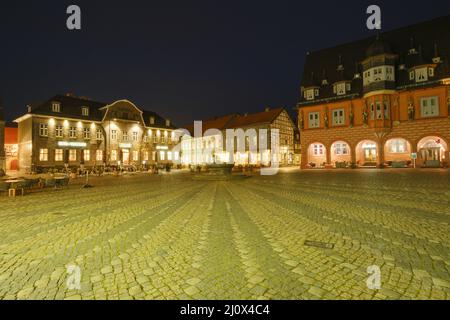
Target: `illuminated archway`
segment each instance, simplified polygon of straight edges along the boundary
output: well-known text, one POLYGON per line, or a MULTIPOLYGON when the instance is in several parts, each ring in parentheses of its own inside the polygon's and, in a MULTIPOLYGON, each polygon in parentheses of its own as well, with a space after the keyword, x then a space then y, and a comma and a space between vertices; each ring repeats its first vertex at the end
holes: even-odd
POLYGON ((448 161, 446 153, 447 153, 448 149, 447 143, 441 138, 437 136, 429 136, 420 140, 417 146, 418 154, 418 159, 421 165, 427 167, 440 167, 442 161, 448 161))
POLYGON ((338 163, 345 163, 350 164, 352 160, 351 157, 351 150, 350 146, 347 142, 343 141, 335 141, 331 146, 331 156, 330 160, 333 165, 338 166, 338 163))
POLYGON ((324 165, 327 161, 326 152, 326 148, 324 144, 318 142, 316 143, 312 143, 308 148, 308 165, 312 167, 323 167, 324 165))
POLYGON ((407 161, 405 162, 411 161, 411 156, 412 148, 410 143, 406 139, 402 138, 394 138, 387 140, 384 146, 384 153, 386 162, 396 162, 407 161))
POLYGON ((356 164, 362 166, 374 166, 377 164, 378 154, 379 153, 378 146, 376 142, 371 140, 364 140, 360 142, 359 142, 355 150, 356 160, 356 164))

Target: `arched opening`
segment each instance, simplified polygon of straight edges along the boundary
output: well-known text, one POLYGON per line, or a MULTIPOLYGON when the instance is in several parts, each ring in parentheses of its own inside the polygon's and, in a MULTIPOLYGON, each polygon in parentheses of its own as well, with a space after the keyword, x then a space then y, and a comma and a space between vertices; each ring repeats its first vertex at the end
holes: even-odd
POLYGON ((356 159, 356 164, 360 166, 363 166, 372 167, 377 165, 378 151, 378 147, 376 142, 371 140, 364 140, 359 143, 358 144, 355 151, 356 159))
POLYGON ((324 167, 327 161, 326 152, 326 147, 321 143, 311 143, 308 149, 308 166, 313 168, 324 167))
POLYGON ((412 150, 411 145, 406 139, 400 138, 394 138, 386 141, 384 148, 385 162, 390 166, 396 167, 397 166, 406 166, 410 165, 411 161, 411 156, 412 150))
POLYGON ((347 142, 341 141, 335 141, 331 146, 331 157, 330 159, 332 164, 337 168, 343 168, 349 166, 352 160, 351 157, 351 151, 350 147, 347 142))
POLYGON ((419 164, 424 167, 440 167, 442 162, 448 161, 446 154, 448 150, 447 143, 441 138, 437 136, 429 136, 420 140, 417 146, 419 164))

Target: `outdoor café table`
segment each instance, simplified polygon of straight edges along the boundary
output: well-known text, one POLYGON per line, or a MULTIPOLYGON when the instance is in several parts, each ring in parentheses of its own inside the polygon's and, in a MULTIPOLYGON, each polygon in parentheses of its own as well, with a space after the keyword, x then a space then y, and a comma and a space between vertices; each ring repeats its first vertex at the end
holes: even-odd
POLYGON ((58 189, 56 188, 61 187, 61 182, 65 179, 67 178, 65 177, 54 177, 55 183, 55 189, 58 189))
MULTIPOLYGON (((9 196, 11 196, 11 190, 14 190, 14 196, 16 195, 15 192, 16 189, 18 184, 21 183, 25 182, 25 180, 21 179, 15 179, 11 180, 7 180, 4 182, 11 184, 9 190, 9 196)), ((22 196, 23 194, 23 188, 22 190, 22 196)))

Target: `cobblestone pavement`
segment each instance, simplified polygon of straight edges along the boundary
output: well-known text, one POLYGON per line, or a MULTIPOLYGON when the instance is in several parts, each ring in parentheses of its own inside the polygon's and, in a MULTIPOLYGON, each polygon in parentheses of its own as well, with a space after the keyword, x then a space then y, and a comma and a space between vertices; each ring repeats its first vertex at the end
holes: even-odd
POLYGON ((157 176, 105 177, 92 180, 93 189, 82 189, 76 184, 59 191, 48 190, 14 199, 0 196, 0 298, 5 299, 450 299, 450 171, 312 171, 284 173, 269 177, 255 176, 247 179, 225 182, 195 181, 186 173, 157 176), (381 270, 381 290, 370 290, 367 286, 367 267, 377 265, 381 270), (66 272, 69 265, 79 266, 81 273, 81 288, 69 290, 67 283, 71 275, 66 272), (331 249, 304 245, 306 240, 329 243, 335 246, 331 249))

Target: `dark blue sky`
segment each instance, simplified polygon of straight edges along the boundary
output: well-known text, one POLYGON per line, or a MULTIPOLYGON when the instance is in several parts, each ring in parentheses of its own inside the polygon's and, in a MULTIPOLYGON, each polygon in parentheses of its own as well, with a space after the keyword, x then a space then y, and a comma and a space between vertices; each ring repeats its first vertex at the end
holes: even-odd
POLYGON ((234 112, 250 112, 263 110, 265 106, 293 108, 297 101, 305 53, 373 35, 365 26, 367 5, 378 4, 382 9, 383 30, 387 30, 444 15, 450 14, 450 0, 400 1, 282 1, 224 0, 190 1, 153 0, 101 1, 54 0, 22 1, 6 4, 2 1, 0 5, 0 95, 3 99, 8 121, 24 113, 26 104, 46 100, 55 94, 68 92, 107 102, 123 98, 129 99, 141 107, 158 112, 180 125, 213 116, 234 112), (66 29, 66 7, 71 4, 78 4, 82 10, 82 30, 74 32, 66 29))

